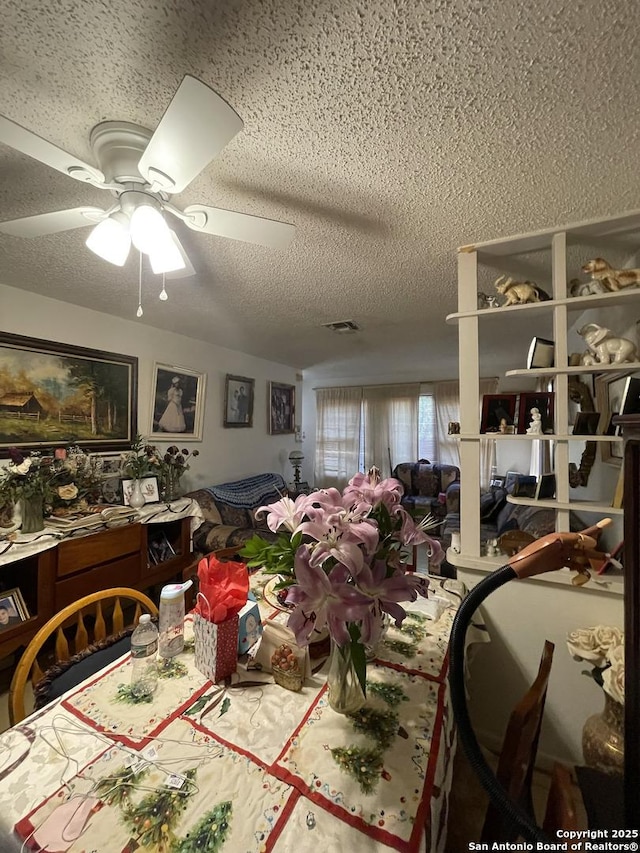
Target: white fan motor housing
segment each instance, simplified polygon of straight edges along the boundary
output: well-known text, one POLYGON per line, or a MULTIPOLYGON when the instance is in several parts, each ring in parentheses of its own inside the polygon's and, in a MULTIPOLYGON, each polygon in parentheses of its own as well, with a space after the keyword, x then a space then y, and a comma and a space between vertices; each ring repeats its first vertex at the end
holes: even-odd
POLYGON ((96 125, 92 130, 90 136, 90 143, 93 151, 107 182, 127 183, 131 182, 145 184, 147 183, 138 170, 139 161, 151 138, 152 132, 145 128, 128 122, 118 121, 107 121, 96 125))

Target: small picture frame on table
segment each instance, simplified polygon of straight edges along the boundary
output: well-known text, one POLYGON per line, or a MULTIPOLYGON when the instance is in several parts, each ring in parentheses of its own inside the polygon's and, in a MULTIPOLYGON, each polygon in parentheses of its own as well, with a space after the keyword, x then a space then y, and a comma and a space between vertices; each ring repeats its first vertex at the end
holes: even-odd
POLYGON ((501 427, 506 428, 514 425, 516 412, 517 394, 491 394, 482 396, 482 411, 480 433, 501 433, 501 427))
POLYGON ((19 588, 14 588, 0 591, 0 632, 1 632, 26 621, 31 618, 19 588))
MULTIPOLYGON (((153 476, 140 478, 140 484, 142 492, 145 498, 145 503, 153 503, 160 501, 158 483, 157 477, 153 476)), ((134 479, 122 479, 122 497, 124 506, 130 506, 130 499, 133 487, 134 479)))
POLYGON ((517 434, 526 434, 532 420, 531 409, 538 409, 541 416, 542 434, 552 434, 554 431, 554 406, 555 392, 522 392, 519 396, 518 404, 517 425, 517 434))

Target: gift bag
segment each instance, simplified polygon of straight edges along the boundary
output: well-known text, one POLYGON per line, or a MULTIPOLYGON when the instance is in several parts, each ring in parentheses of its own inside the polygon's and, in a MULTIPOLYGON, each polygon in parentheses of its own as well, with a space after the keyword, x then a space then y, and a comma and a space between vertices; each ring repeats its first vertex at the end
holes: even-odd
POLYGON ((196 612, 193 617, 193 625, 195 660, 195 665, 198 670, 214 683, 228 677, 236 671, 238 655, 238 618, 237 614, 217 624, 209 621, 196 612))

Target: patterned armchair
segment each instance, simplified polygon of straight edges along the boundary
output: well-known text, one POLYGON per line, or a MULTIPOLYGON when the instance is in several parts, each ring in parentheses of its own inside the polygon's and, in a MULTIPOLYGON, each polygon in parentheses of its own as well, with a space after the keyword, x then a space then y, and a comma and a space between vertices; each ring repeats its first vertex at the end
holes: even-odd
POLYGON ((391 474, 403 484, 405 490, 401 503, 414 517, 421 518, 430 513, 438 520, 444 521, 448 513, 457 511, 459 506, 459 490, 453 487, 460 479, 460 469, 453 465, 427 462, 425 459, 415 463, 399 463, 391 474))

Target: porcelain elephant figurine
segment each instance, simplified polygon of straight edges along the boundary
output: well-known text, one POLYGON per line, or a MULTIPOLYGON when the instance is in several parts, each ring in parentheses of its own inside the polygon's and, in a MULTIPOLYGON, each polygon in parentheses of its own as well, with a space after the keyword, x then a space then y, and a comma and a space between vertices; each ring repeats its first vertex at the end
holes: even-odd
POLYGON ((636 361, 637 357, 637 352, 635 344, 627 338, 617 337, 610 329, 591 323, 581 328, 578 333, 585 341, 590 351, 581 356, 583 365, 604 364, 617 364, 636 361))

